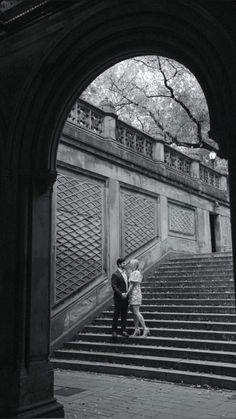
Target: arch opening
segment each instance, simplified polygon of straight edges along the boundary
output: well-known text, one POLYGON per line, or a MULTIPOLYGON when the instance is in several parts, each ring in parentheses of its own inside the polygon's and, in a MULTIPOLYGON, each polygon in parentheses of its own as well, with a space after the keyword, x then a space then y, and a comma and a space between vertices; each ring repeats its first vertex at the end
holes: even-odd
MULTIPOLYGON (((13 253, 14 267, 6 260, 6 273, 9 269, 15 281, 11 287, 22 295, 18 302, 18 320, 12 320, 11 326, 12 336, 17 328, 20 338, 14 353, 18 354, 14 364, 23 366, 21 371, 17 370, 18 380, 24 389, 33 387, 29 404, 37 404, 40 398, 45 401, 52 395, 53 381, 52 372, 47 362, 49 342, 49 300, 48 291, 51 274, 50 258, 51 188, 55 177, 58 146, 65 121, 75 100, 96 77, 112 65, 130 57, 155 54, 172 58, 186 65, 197 78, 205 94, 209 108, 211 137, 218 143, 220 156, 227 157, 232 148, 233 116, 235 112, 234 68, 232 62, 235 52, 227 35, 222 28, 206 10, 192 3, 186 7, 186 2, 177 1, 172 9, 163 2, 147 2, 140 0, 134 3, 127 1, 109 5, 101 1, 93 8, 80 17, 81 9, 74 4, 72 8, 73 18, 69 27, 67 14, 59 13, 63 30, 49 31, 47 35, 52 37, 52 43, 45 42, 45 50, 32 68, 17 103, 17 111, 12 120, 7 151, 6 165, 12 169, 16 183, 14 200, 8 187, 8 205, 14 201, 14 224, 10 234, 16 233, 16 238, 6 245, 6 249, 13 253), (19 278, 22 278, 22 286, 19 292, 19 278), (43 371, 44 381, 39 381, 43 371), (24 369, 22 376, 19 380, 19 375, 24 369), (29 321, 25 320, 29 314, 29 321), (38 330, 42 331, 39 337, 38 330)), ((130 198, 146 208, 163 208, 164 200, 158 199, 152 193, 137 195, 138 180, 132 191, 127 187, 122 190, 123 210, 127 207, 130 198)), ((94 189, 98 197, 104 196, 107 190, 106 176, 101 173, 99 179, 93 179, 89 186, 94 189)), ((189 203, 182 209, 190 220, 189 235, 194 231, 192 207, 189 203)), ((153 216, 150 231, 150 242, 158 237, 159 232, 153 216)), ((174 198, 170 204, 170 213, 179 213, 179 206, 174 198)), ((75 318, 73 312, 61 323, 73 327, 70 322, 75 318)), ((20 398, 15 388, 12 390, 17 407, 20 398)), ((113 178, 112 190, 118 193, 118 185, 113 178)), ((116 225, 117 221, 115 214, 110 221, 110 225, 116 225)), ((7 293, 6 305, 11 302, 11 293, 7 293)), ((106 207, 105 200, 100 206, 100 214, 106 207)), ((174 240, 176 232, 175 226, 171 225, 174 240)), ((217 212, 217 202, 214 202, 213 214, 217 212)), ((117 196, 115 192, 112 196, 115 207, 117 196)), ((113 251, 113 259, 119 250, 117 246, 113 251)), ((231 159, 231 174, 233 174, 233 159, 231 159)), ((11 378, 15 381, 15 370, 11 378)), ((236 206, 233 196, 232 207, 236 206)), ((110 235, 108 240, 113 240, 114 236, 110 235)), ((9 394, 5 398, 11 402, 9 394)), ((92 159, 90 164, 96 163, 92 159)), ((5 216, 8 209, 6 205, 5 216)), ((146 189, 142 186, 142 192, 146 189)))
MULTIPOLYGON (((111 149, 116 158, 121 158, 117 151, 119 147, 128 153, 163 163, 184 176, 194 179, 220 189, 220 175, 216 174, 209 156, 209 150, 218 146, 207 138, 209 127, 208 107, 202 89, 190 71, 176 61, 162 57, 140 56, 121 62, 103 73, 94 81, 74 104, 70 112, 61 136, 62 144, 59 148, 58 179, 58 227, 61 231, 58 241, 58 251, 53 270, 58 275, 54 303, 57 308, 63 303, 79 296, 89 284, 101 281, 109 276, 115 260, 120 254, 129 255, 135 250, 124 237, 127 233, 127 223, 137 223, 128 212, 128 200, 138 207, 138 224, 143 223, 143 230, 146 220, 140 215, 143 207, 146 194, 150 200, 148 204, 152 212, 152 204, 157 209, 150 196, 155 196, 159 202, 164 198, 151 186, 142 187, 143 182, 137 176, 134 182, 131 175, 125 176, 121 172, 115 177, 111 167, 118 167, 116 161, 111 158, 111 149), (123 225, 120 232, 113 233, 109 218, 112 210, 109 200, 114 188, 117 195, 112 205, 120 207, 116 215, 123 225), (124 99, 128 100, 128 106, 132 105, 131 119, 123 121, 117 113, 118 106, 124 99), (173 102, 180 107, 181 118, 185 115, 190 119, 183 123, 183 130, 178 126, 172 127, 172 120, 177 119, 179 110, 172 107, 173 102), (122 74, 128 74, 123 86, 124 93, 120 95, 120 87, 115 85, 122 74), (153 110, 158 114, 159 107, 163 113, 170 112, 167 119, 156 119, 153 110), (137 83, 134 76, 143 78, 143 68, 152 68, 152 75, 146 72, 141 84, 137 83), (148 107, 146 102, 142 104, 141 92, 145 98, 158 99, 159 103, 152 102, 148 107), (101 153, 102 146, 107 154, 108 163, 102 163, 101 153), (161 144, 155 157, 153 153, 155 140, 161 144), (158 77, 155 81, 159 85, 154 95, 153 73, 158 77), (111 249, 109 245, 116 235, 118 245, 111 249), (145 134, 153 140, 148 151, 145 134), (188 102, 190 87, 194 93, 192 103, 188 102), (197 118, 196 103, 199 99, 199 122, 197 118), (129 193, 118 184, 128 184, 129 193), (198 131, 204 113, 204 126, 198 131), (88 206, 90 215, 89 220, 84 206, 88 206), (177 74, 179 78, 175 87, 173 81, 177 74), (182 80, 183 73, 186 78, 187 89, 182 80), (201 158, 203 165, 192 162, 201 158), (171 144, 177 152, 172 153, 169 148, 171 144), (108 74, 111 79, 110 84, 106 85, 108 74), (107 259, 106 251, 113 256, 107 259), (128 84, 133 95, 129 96, 128 84), (69 242, 66 252, 64 243, 69 242), (138 71, 131 66, 138 65, 138 71), (80 237, 75 237, 80 229, 80 237), (90 99, 88 104, 84 99, 90 99), (114 184, 119 177, 119 183, 114 184), (68 208, 71 202, 72 210, 68 208), (178 130, 181 134, 177 137, 178 130), (73 151, 69 150, 72 145, 73 151), (68 265, 70 272, 68 276, 68 265)), ((176 199, 170 194, 169 203, 166 210, 169 215, 168 235, 183 239, 182 231, 174 232, 172 224, 172 212, 184 214, 181 222, 190 215, 198 223, 190 200, 184 197, 176 199)), ((192 246, 192 252, 211 252, 212 241, 210 219, 209 213, 205 224, 200 227, 206 231, 196 247, 192 246)), ((161 220, 152 219, 153 228, 141 247, 154 240, 162 240, 160 229, 161 220)), ((225 242, 219 237, 218 251, 230 249, 231 241, 225 242)), ((219 209, 211 202, 207 211, 216 214, 219 209)), ((188 225, 187 239, 191 237, 190 229, 196 227, 188 225)), ((191 239, 196 240, 198 233, 194 232, 191 239)), ((149 165, 150 161, 145 160, 144 167, 149 165)), ((203 211, 200 203, 197 212, 203 211)), ((132 235, 137 240, 133 227, 132 235)), ((210 201, 216 201, 212 194, 210 201)), ((187 246, 181 249, 187 252, 187 246)))

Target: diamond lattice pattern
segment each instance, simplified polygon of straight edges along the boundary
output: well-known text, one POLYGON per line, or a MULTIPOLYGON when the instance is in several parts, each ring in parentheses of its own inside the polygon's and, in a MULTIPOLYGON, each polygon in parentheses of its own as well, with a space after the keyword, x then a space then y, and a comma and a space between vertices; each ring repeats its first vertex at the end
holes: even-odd
POLYGON ((138 195, 140 194, 132 193, 122 192, 123 220, 123 230, 122 234, 123 244, 123 252, 127 255, 131 253, 147 243, 148 242, 156 237, 157 233, 157 200, 154 198, 138 195))
POLYGON ((103 186, 89 180, 85 180, 63 175, 59 175, 57 185, 57 194, 56 247, 56 302, 66 298, 102 273, 102 230, 103 186))
POLYGON ((171 231, 178 232, 184 234, 193 236, 195 233, 195 214, 194 210, 192 210, 180 207, 181 206, 169 204, 169 230, 171 231))

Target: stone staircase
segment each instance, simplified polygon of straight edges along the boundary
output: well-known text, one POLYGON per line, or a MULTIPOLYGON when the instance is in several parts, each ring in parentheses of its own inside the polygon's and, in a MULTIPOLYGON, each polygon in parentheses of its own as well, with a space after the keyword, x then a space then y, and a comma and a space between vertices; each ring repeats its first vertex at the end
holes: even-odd
MULTIPOLYGON (((118 337, 118 341, 114 343, 111 338, 111 324, 113 308, 111 307, 75 336, 73 341, 67 342, 61 350, 57 350, 53 355, 52 362, 55 368, 83 370, 104 373, 135 376, 182 383, 230 389, 236 389, 236 322, 232 254, 220 254, 189 256, 171 260, 161 265, 143 280, 143 299, 142 312, 151 333, 149 337, 118 337)), ((128 322, 128 333, 133 333, 133 320, 130 312, 128 322)))

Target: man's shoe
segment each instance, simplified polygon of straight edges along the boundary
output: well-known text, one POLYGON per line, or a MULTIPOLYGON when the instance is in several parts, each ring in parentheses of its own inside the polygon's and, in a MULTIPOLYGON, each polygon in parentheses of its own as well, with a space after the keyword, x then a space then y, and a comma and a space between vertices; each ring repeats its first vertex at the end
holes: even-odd
POLYGON ((129 337, 129 335, 126 331, 122 331, 124 332, 121 332, 121 335, 124 337, 129 337))
POLYGON ((117 333, 115 332, 112 333, 112 338, 117 338, 117 333))

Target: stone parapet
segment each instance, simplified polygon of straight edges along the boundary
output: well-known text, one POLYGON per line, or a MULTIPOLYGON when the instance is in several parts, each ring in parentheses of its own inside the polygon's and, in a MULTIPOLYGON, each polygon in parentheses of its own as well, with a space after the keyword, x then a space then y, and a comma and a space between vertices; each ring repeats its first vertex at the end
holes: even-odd
MULTIPOLYGON (((165 159, 164 161, 160 159, 154 159, 141 154, 112 139, 105 139, 104 137, 84 128, 79 128, 73 124, 66 123, 61 137, 61 145, 65 145, 65 147, 59 147, 59 160, 64 160, 67 147, 71 147, 96 156, 112 164, 120 166, 141 174, 158 179, 168 184, 173 185, 190 192, 199 194, 203 196, 210 196, 214 199, 229 203, 229 198, 227 189, 217 187, 197 177, 200 166, 198 162, 173 149, 170 147, 166 148, 160 141, 154 143, 158 149, 159 156, 165 159)), ((216 173, 220 180, 221 175, 209 168, 209 172, 216 173)), ((204 166, 207 173, 208 173, 208 168, 204 166)))
POLYGON ((142 156, 150 159, 154 162, 164 162, 166 166, 178 172, 180 172, 185 176, 220 190, 227 191, 227 176, 220 173, 216 170, 202 164, 199 159, 194 159, 165 144, 161 135, 159 134, 158 138, 154 138, 132 126, 118 119, 114 105, 107 99, 103 100, 100 104, 101 109, 98 108, 80 99, 79 98, 73 107, 68 117, 67 122, 89 131, 107 140, 112 140, 118 144, 121 148, 130 152, 135 153, 135 160, 142 156))

